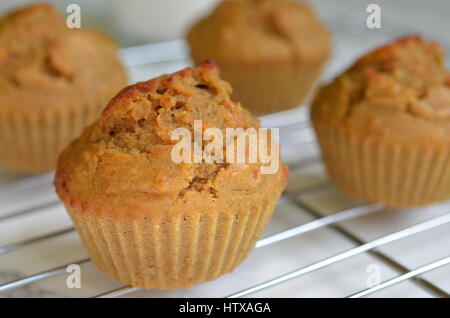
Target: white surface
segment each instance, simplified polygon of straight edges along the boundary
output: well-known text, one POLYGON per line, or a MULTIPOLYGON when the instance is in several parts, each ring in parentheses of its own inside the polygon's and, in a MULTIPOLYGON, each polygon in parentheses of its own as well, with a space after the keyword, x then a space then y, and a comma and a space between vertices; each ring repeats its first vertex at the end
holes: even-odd
MULTIPOLYGON (((316 262, 355 246, 355 244, 331 229, 323 228, 270 246, 258 248, 234 273, 226 275, 215 281, 199 285, 189 289, 172 291, 142 291, 128 295, 135 297, 221 297, 296 269, 316 262)), ((253 296, 270 297, 343 297, 366 288, 367 267, 372 264, 379 264, 383 281, 398 274, 376 258, 364 254, 259 293, 253 296)), ((35 273, 64 264, 84 259, 87 255, 76 234, 72 233, 1 256, 0 273, 14 273, 18 277, 35 273)), ((25 216, 12 219, 7 222, 0 223, 0 241, 4 244, 26 238, 32 237, 66 227, 71 223, 62 206, 56 206, 25 216)), ((65 275, 41 281, 35 285, 31 292, 39 291, 40 295, 60 295, 73 297, 94 295, 121 285, 98 272, 92 265, 82 270, 82 288, 78 290, 70 290, 65 287, 65 275)), ((280 205, 273 219, 264 234, 269 235, 312 220, 311 216, 288 203, 280 205)), ((374 237, 416 222, 413 216, 398 219, 389 215, 377 214, 379 220, 374 223, 374 237), (390 229, 383 226, 390 223, 390 229)), ((427 297, 431 295, 409 282, 381 292, 376 296, 419 297, 427 297)), ((321 179, 320 169, 303 169, 298 172, 294 172, 292 180, 303 180, 302 184, 297 183, 293 186, 304 186, 305 182, 317 182, 321 179)), ((416 247, 429 242, 440 242, 445 233, 430 233, 427 241, 417 242, 416 247)), ((340 202, 342 207, 347 200, 336 202, 324 195, 317 201, 333 203, 333 208, 338 208, 340 202)), ((444 284, 449 272, 436 272, 434 280, 444 284)), ((394 255, 413 252, 407 246, 394 255)), ((360 224, 351 228, 369 227, 364 221, 360 224)), ((12 193, 9 198, 13 202, 18 202, 12 193)), ((443 250, 435 251, 442 256, 443 250)))
POLYGON ((120 32, 123 37, 131 34, 137 43, 145 43, 152 41, 160 41, 168 39, 176 39, 185 35, 186 29, 190 28, 193 23, 212 9, 216 4, 218 0, 167 0, 161 1, 133 0, 132 4, 127 0, 116 0, 111 2, 112 16, 115 20, 117 24, 121 26, 120 32))

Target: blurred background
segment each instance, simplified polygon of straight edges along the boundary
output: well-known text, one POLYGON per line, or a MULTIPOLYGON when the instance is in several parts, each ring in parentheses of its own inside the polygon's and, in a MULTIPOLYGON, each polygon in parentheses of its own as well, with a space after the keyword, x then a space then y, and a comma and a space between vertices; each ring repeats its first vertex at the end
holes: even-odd
MULTIPOLYGON (((186 28, 197 18, 205 14, 214 7, 218 0, 81 0, 51 0, 46 1, 53 4, 64 13, 68 4, 75 3, 80 5, 82 14, 82 26, 94 27, 105 30, 123 46, 130 46, 157 41, 177 39, 184 36, 186 28)), ((414 24, 415 30, 434 36, 437 40, 447 41, 449 36, 447 31, 450 27, 450 1, 446 0, 377 0, 309 0, 308 2, 314 6, 317 12, 326 22, 333 18, 350 14, 364 14, 368 4, 375 3, 381 5, 382 15, 386 21, 394 21, 399 24, 408 25, 414 24)), ((0 14, 18 6, 39 1, 27 0, 1 0, 0 5, 0 14)))

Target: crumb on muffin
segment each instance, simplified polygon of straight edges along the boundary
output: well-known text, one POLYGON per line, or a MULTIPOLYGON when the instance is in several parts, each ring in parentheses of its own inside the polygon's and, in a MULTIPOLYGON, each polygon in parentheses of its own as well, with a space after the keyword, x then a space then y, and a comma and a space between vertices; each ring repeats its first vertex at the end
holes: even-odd
POLYGON ((117 46, 103 33, 87 29, 69 29, 64 19, 53 6, 45 4, 33 4, 10 13, 0 19, 0 153, 6 154, 0 158, 0 166, 14 171, 37 173, 55 169, 58 153, 89 124, 94 121, 110 98, 116 94, 127 82, 125 71, 119 59, 117 46))
POLYGON ((175 142, 171 137, 172 130, 182 127, 192 136, 196 133, 195 120, 202 120, 202 129, 215 128, 222 132, 228 128, 259 128, 258 121, 247 111, 230 99, 231 86, 220 78, 218 67, 210 61, 198 66, 127 87, 111 100, 98 120, 64 151, 59 159, 55 180, 56 191, 66 208, 94 263, 100 270, 125 283, 137 287, 165 289, 182 288, 214 279, 235 269, 249 254, 270 218, 277 202, 287 183, 288 170, 281 162, 274 174, 261 174, 262 162, 247 163, 192 161, 176 163, 170 154, 175 142))
POLYGON ((312 108, 312 119, 318 125, 327 123, 359 128, 363 132, 369 133, 373 136, 390 136, 393 141, 400 140, 411 140, 412 142, 449 141, 450 123, 450 74, 443 64, 443 52, 438 44, 426 41, 419 36, 409 36, 377 49, 358 60, 352 67, 326 86, 320 90, 312 108))
POLYGON ((213 62, 206 62, 195 68, 188 68, 179 72, 129 86, 112 99, 104 110, 99 120, 84 131, 83 135, 70 146, 60 157, 56 180, 56 186, 58 193, 63 199, 88 205, 98 205, 112 209, 123 209, 125 205, 135 210, 144 209, 161 199, 167 205, 178 203, 193 195, 199 195, 209 200, 231 195, 244 195, 258 197, 264 187, 277 187, 278 181, 273 185, 268 185, 274 176, 262 176, 259 172, 261 162, 246 165, 225 163, 176 163, 171 160, 171 149, 176 142, 171 139, 171 133, 175 128, 184 127, 193 132, 193 120, 202 120, 203 129, 214 127, 223 130, 227 128, 240 127, 245 129, 251 127, 259 127, 258 121, 238 103, 232 102, 229 95, 231 91, 230 85, 220 79, 218 67, 213 62))
POLYGON ((212 58, 222 61, 230 60, 236 62, 243 62, 257 64, 263 61, 275 63, 284 60, 312 62, 318 60, 322 61, 327 58, 330 50, 330 37, 328 31, 312 10, 310 6, 300 1, 286 0, 234 0, 221 2, 212 14, 195 24, 189 32, 187 37, 195 58, 200 59, 212 58))
POLYGON ((255 115, 271 113, 302 105, 314 87, 330 54, 331 48, 331 38, 327 29, 308 4, 294 0, 234 0, 220 2, 217 7, 211 14, 197 22, 188 32, 187 37, 192 58, 197 63, 209 58, 216 60, 223 70, 223 76, 234 88, 233 99, 241 102, 255 115))
POLYGON ((360 59, 348 70, 320 90, 312 106, 311 118, 321 149, 323 159, 332 182, 347 195, 370 202, 380 202, 390 207, 403 207, 420 206, 450 199, 450 157, 448 152, 450 141, 450 100, 449 73, 443 65, 443 53, 438 44, 426 41, 418 36, 409 36, 372 51, 360 59))

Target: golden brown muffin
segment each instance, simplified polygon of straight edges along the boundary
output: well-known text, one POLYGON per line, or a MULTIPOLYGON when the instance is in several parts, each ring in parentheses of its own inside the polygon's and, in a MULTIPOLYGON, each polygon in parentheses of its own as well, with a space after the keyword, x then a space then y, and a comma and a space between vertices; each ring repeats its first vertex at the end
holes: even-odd
POLYGON ((261 174, 261 161, 250 164, 226 163, 175 163, 170 155, 175 142, 170 138, 174 128, 185 127, 193 134, 194 120, 202 120, 202 129, 215 127, 224 132, 226 127, 259 128, 259 122, 238 103, 230 101, 231 86, 219 78, 217 66, 209 62, 199 66, 127 87, 111 100, 98 121, 86 129, 80 138, 73 142, 60 156, 55 181, 56 190, 72 218, 94 262, 99 269, 115 278, 133 286, 162 289, 187 287, 194 284, 214 279, 238 266, 250 252, 272 213, 275 205, 287 182, 287 169, 281 164, 275 174, 261 174))
POLYGON ((312 108, 311 116, 322 150, 323 157, 332 180, 345 194, 369 201, 378 201, 394 207, 423 205, 450 198, 450 162, 449 158, 450 134, 450 73, 443 67, 443 54, 438 44, 428 42, 417 36, 411 36, 380 48, 363 57, 330 84, 322 88, 318 94, 312 108))
POLYGON ((126 76, 117 56, 117 48, 110 40, 100 33, 84 29, 68 29, 64 20, 51 6, 44 4, 37 4, 16 11, 0 19, 0 166, 12 170, 35 173, 55 169, 58 154, 72 140, 79 135, 84 127, 96 119, 107 102, 113 96, 126 84, 126 76))
POLYGON ((328 31, 318 19, 311 8, 305 4, 294 0, 230 0, 222 2, 211 15, 198 22, 190 31, 187 37, 191 50, 191 54, 195 62, 211 58, 216 60, 223 70, 223 77, 233 85, 233 98, 241 102, 256 115, 264 114, 300 106, 310 91, 330 53, 330 37, 328 31))

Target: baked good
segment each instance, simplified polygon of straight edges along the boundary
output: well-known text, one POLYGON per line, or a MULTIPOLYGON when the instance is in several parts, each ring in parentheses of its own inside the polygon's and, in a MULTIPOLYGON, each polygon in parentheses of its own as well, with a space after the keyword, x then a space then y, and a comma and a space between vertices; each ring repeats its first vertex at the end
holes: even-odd
POLYGON ((239 101, 253 113, 259 115, 283 110, 301 105, 310 91, 330 53, 331 41, 328 31, 309 6, 304 3, 293 0, 231 0, 221 2, 214 12, 194 25, 187 35, 193 61, 198 62, 210 58, 215 59, 223 70, 223 77, 233 85, 233 99, 239 101))
MULTIPOLYGON (((111 100, 98 120, 84 131, 81 137, 72 143, 60 156, 55 181, 56 191, 65 205, 95 264, 105 273, 132 286, 163 289, 180 288, 213 279, 232 270, 243 261, 253 247, 270 217, 277 201, 287 182, 287 169, 281 163, 275 174, 261 174, 262 161, 246 164, 238 163, 174 162, 171 149, 178 143, 170 138, 175 128, 184 128, 194 135, 194 120, 202 120, 202 129, 217 128, 224 132, 226 128, 258 128, 258 122, 248 111, 230 100, 231 86, 219 78, 217 67, 210 61, 199 66, 127 87, 111 100)), ((205 140, 201 146, 205 152, 205 140)))
POLYGON ((68 29, 65 21, 54 8, 46 4, 36 4, 18 10, 0 18, 0 167, 23 172, 36 173, 55 169, 58 154, 74 138, 79 135, 84 127, 96 119, 107 101, 119 91, 127 82, 124 70, 119 61, 115 44, 101 33, 84 29, 68 29))
POLYGON ((430 43, 418 36, 409 36, 377 49, 363 57, 348 70, 320 90, 312 106, 311 117, 322 151, 323 158, 327 167, 330 177, 337 187, 350 196, 368 201, 377 201, 393 207, 418 206, 448 199, 450 198, 450 165, 449 156, 450 134, 450 80, 449 73, 443 65, 444 56, 440 47, 437 43, 430 43))

